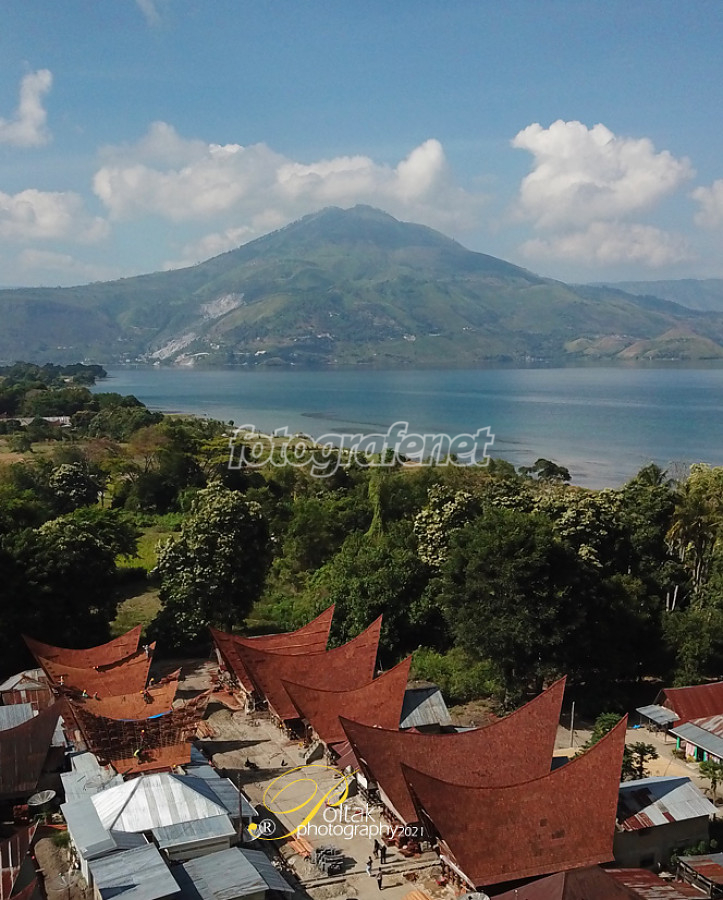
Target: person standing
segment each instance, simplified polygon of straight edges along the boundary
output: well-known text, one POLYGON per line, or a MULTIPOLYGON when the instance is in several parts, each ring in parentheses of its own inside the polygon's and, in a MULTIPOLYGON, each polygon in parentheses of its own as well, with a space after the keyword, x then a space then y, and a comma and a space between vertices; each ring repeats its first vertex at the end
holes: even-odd
POLYGON ((380 848, 380 860, 381 864, 385 864, 387 855, 387 846, 383 843, 380 848))
POLYGON ((366 866, 366 871, 367 873, 371 878, 372 874, 372 857, 370 856, 367 861, 366 866))
POLYGON ((378 889, 382 891, 382 885, 383 877, 381 867, 377 875, 377 881, 378 889))
POLYGON ((374 841, 373 850, 374 859, 379 858, 380 850, 380 845, 377 839, 375 837, 374 841))

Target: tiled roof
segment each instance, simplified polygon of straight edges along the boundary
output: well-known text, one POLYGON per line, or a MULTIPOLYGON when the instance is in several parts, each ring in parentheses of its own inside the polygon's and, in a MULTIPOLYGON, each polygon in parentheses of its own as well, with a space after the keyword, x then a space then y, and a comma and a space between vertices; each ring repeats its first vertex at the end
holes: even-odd
POLYGON ((55 704, 31 719, 13 728, 0 732, 0 798, 11 798, 27 796, 34 793, 49 750, 60 712, 60 704, 55 704))
POLYGON ((222 632, 212 628, 210 630, 217 648, 228 668, 234 670, 239 680, 248 691, 254 690, 249 674, 244 670, 242 662, 231 656, 231 652, 235 646, 249 647, 259 650, 292 654, 319 653, 326 649, 334 611, 334 604, 310 622, 294 632, 280 633, 250 637, 242 637, 222 632))
MULTIPOLYGON (((496 896, 494 900, 634 900, 635 896, 624 884, 612 877, 609 872, 596 866, 591 866, 558 873, 542 878, 496 896)), ((665 883, 660 879, 654 876, 662 888, 665 883)))
POLYGON ((41 657, 48 661, 77 668, 89 668, 105 666, 115 663, 135 653, 138 649, 142 626, 138 625, 126 633, 115 638, 105 644, 85 649, 74 649, 58 647, 41 642, 27 636, 23 636, 25 642, 31 652, 36 658, 41 657))
POLYGON ((354 690, 371 681, 374 677, 382 617, 380 616, 362 633, 342 646, 320 653, 299 655, 276 652, 258 651, 248 647, 236 646, 231 654, 232 660, 238 660, 251 677, 256 692, 268 701, 269 708, 282 720, 298 719, 299 715, 284 686, 283 681, 305 684, 320 689, 354 690))
POLYGON ((443 856, 449 853, 452 861, 475 887, 488 886, 612 861, 615 819, 627 721, 626 717, 584 754, 558 769, 535 780, 498 787, 473 787, 459 781, 462 773, 453 781, 444 781, 404 766, 405 777, 422 822, 441 842, 443 856))
POLYGON ((620 785, 617 817, 620 827, 627 831, 632 831, 700 817, 707 817, 715 814, 716 808, 687 777, 673 777, 658 776, 627 782, 620 785))
POLYGON ((328 745, 346 741, 346 736, 338 717, 342 715, 367 725, 393 729, 398 728, 412 656, 358 689, 350 690, 321 690, 286 681, 282 682, 300 716, 310 722, 314 730, 323 742, 328 745))
POLYGON ((416 820, 416 812, 401 770, 401 762, 420 771, 454 781, 460 780, 469 785, 500 786, 549 774, 566 679, 561 679, 537 697, 508 716, 486 726, 456 733, 433 734, 374 728, 342 718, 342 724, 357 758, 371 780, 379 785, 393 809, 402 821, 409 822, 416 820))
POLYGON ((677 724, 681 724, 692 719, 721 715, 723 714, 723 681, 713 683, 677 688, 666 688, 661 691, 656 700, 656 704, 661 705, 675 712, 679 718, 677 724))
POLYGON ((37 657, 39 662, 54 685, 58 686, 62 685, 66 693, 70 691, 87 692, 91 697, 97 692, 102 700, 124 694, 140 692, 146 685, 155 645, 151 644, 148 655, 143 649, 116 663, 98 668, 78 668, 37 657))
POLYGON ((173 702, 177 691, 180 669, 165 677, 162 681, 143 690, 133 693, 125 693, 118 696, 101 697, 96 700, 92 695, 87 698, 74 698, 73 705, 79 705, 87 711, 107 718, 118 719, 143 719, 168 712, 173 708, 173 702))

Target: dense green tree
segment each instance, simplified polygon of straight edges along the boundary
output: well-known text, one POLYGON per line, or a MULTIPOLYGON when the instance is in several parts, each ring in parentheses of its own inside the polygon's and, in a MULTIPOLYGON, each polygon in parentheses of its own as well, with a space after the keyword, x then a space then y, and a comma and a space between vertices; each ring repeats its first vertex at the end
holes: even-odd
POLYGON ((262 590, 270 559, 270 544, 267 524, 257 503, 248 501, 240 494, 215 483, 197 493, 189 514, 183 522, 179 536, 170 539, 159 548, 157 571, 161 581, 160 598, 163 605, 155 624, 156 634, 172 647, 190 646, 206 639, 207 625, 215 625, 228 629, 243 622, 262 590))
POLYGON ((541 514, 527 514, 505 509, 490 509, 454 535, 440 581, 441 599, 456 643, 475 657, 492 660, 497 668, 504 691, 503 704, 508 707, 530 688, 540 689, 546 676, 566 671, 570 652, 584 617, 576 588, 578 566, 575 553, 563 543, 555 533, 551 521, 541 514))
POLYGON ((87 464, 80 462, 68 462, 54 468, 49 477, 49 488, 52 493, 54 505, 59 513, 64 513, 96 503, 102 486, 99 478, 91 473, 87 464))

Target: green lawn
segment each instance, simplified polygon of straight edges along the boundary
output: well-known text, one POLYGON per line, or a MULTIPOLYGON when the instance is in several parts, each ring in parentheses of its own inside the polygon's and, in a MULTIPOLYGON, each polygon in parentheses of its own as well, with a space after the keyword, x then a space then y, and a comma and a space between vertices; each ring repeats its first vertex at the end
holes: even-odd
POLYGON ((144 583, 135 583, 125 587, 123 590, 116 617, 111 626, 111 633, 113 637, 123 634, 140 623, 144 628, 154 619, 160 608, 157 588, 150 588, 144 583))

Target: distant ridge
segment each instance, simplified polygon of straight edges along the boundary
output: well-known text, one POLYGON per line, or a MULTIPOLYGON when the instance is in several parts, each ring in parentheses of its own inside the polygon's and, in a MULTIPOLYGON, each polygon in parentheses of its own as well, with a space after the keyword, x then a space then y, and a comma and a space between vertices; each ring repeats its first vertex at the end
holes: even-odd
POLYGON ((426 226, 402 222, 368 205, 349 209, 327 208, 240 247, 188 268, 68 288, 29 288, 0 290, 0 360, 134 362, 182 365, 428 367, 472 367, 497 363, 561 362, 569 360, 692 359, 723 358, 723 312, 695 311, 661 295, 641 297, 615 287, 566 285, 486 254, 469 251, 457 242, 426 226))

